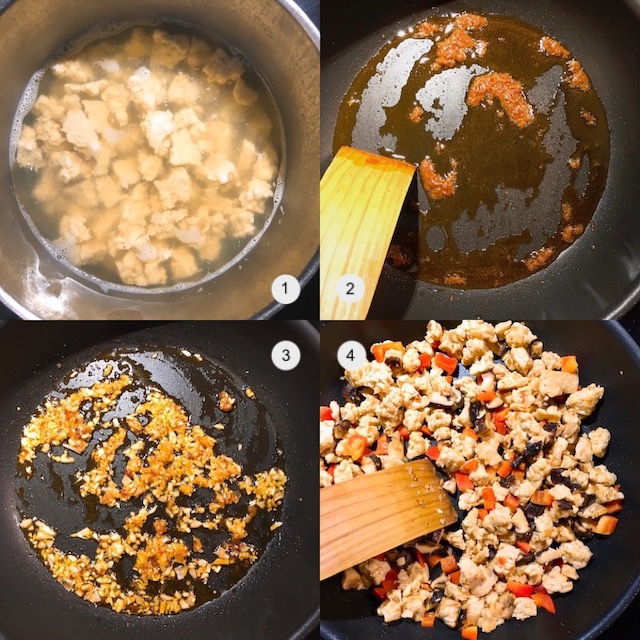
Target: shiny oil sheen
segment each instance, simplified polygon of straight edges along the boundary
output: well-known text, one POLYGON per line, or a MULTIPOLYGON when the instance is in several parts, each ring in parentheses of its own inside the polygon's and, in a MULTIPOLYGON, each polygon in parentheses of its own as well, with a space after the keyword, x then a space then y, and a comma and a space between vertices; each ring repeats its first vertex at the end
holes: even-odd
MULTIPOLYGON (((413 38, 414 31, 401 32, 387 42, 354 79, 341 104, 333 141, 334 153, 342 144, 397 157, 417 164, 428 155, 441 175, 450 172, 452 158, 457 162, 457 190, 454 196, 431 202, 421 196, 417 246, 406 248, 419 254, 417 263, 410 272, 417 279, 436 284, 470 289, 499 287, 524 278, 554 261, 587 227, 605 189, 611 148, 606 113, 594 88, 582 93, 563 82, 567 72, 565 60, 542 53, 539 43, 544 33, 510 17, 487 15, 488 25, 470 36, 487 43, 485 55, 468 54, 463 64, 437 72, 431 70, 441 33, 429 38, 413 38), (471 79, 487 72, 507 73, 520 82, 536 116, 530 125, 520 130, 502 112, 499 101, 471 108, 465 102, 471 79), (420 123, 409 120, 409 114, 417 104, 425 110, 420 123), (588 125, 581 112, 595 115, 595 126, 588 125), (581 161, 574 169, 568 161, 581 161)), ((452 22, 452 15, 429 19, 442 26, 452 22)))
MULTIPOLYGON (((18 466, 15 482, 20 511, 26 517, 40 517, 59 533, 56 544, 62 551, 95 556, 96 541, 68 537, 86 526, 100 534, 115 530, 123 532, 124 519, 144 506, 142 497, 132 498, 115 508, 104 507, 93 495, 81 497, 74 477, 92 465, 91 452, 112 433, 110 421, 116 417, 122 423, 146 397, 150 390, 159 389, 180 404, 190 416, 192 424, 197 424, 216 440, 216 455, 227 455, 242 466, 242 474, 250 475, 274 466, 284 467, 285 459, 274 421, 258 396, 248 398, 246 382, 219 362, 203 357, 199 360, 174 347, 165 347, 161 350, 141 347, 133 350, 117 348, 104 353, 98 358, 74 370, 49 394, 48 399, 60 399, 83 387, 88 387, 105 378, 104 369, 111 365, 110 380, 126 373, 132 379, 112 408, 103 415, 101 427, 96 428, 87 449, 80 455, 74 454, 74 464, 57 464, 39 450, 33 463, 34 475, 27 477, 22 466, 18 466), (236 400, 236 405, 230 413, 221 412, 215 399, 219 390, 227 390, 236 400), (225 425, 224 431, 213 428, 218 422, 225 425)), ((220 596, 241 580, 254 565, 240 561, 216 573, 212 571, 206 584, 187 576, 185 581, 167 580, 159 591, 170 594, 192 584, 196 595, 194 608, 220 596)), ((249 526, 246 541, 256 547, 259 561, 268 544, 277 535, 271 526, 273 520, 281 520, 282 506, 272 512, 260 511, 249 526)), ((196 530, 204 548, 202 557, 212 559, 215 547, 227 537, 222 527, 220 531, 196 530)), ((122 586, 127 589, 133 577, 133 558, 124 556, 114 569, 122 586)), ((210 490, 198 488, 192 496, 179 499, 184 506, 206 505, 210 490)), ((243 495, 240 503, 226 507, 225 515, 241 517, 247 512, 249 497, 243 495)), ((191 549, 193 535, 175 530, 174 520, 169 519, 169 535, 182 541, 191 549)), ((119 449, 113 464, 116 478, 121 479, 127 461, 119 449)), ((164 506, 160 504, 158 513, 144 525, 144 532, 153 533, 152 520, 162 516, 164 506)), ((57 456, 65 450, 61 444, 52 448, 57 456)), ((133 436, 129 434, 124 446, 130 446, 133 436)))

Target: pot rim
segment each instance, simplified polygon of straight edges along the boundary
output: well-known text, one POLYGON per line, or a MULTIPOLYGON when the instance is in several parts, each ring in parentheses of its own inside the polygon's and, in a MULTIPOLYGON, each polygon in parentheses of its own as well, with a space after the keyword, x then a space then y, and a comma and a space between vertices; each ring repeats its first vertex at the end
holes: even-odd
MULTIPOLYGON (((314 48, 320 54, 320 33, 318 28, 294 0, 273 0, 279 5, 293 18, 303 31, 314 48)), ((29 301, 15 299, 0 283, 0 304, 4 305, 10 312, 25 320, 45 319, 25 306, 29 301)), ((319 247, 300 273, 292 273, 299 281, 301 288, 307 285, 320 269, 319 247)), ((284 309, 287 305, 273 300, 246 319, 255 319, 259 320, 268 319, 284 309)), ((13 4, 19 0, 0 0, 0 15, 13 4)))

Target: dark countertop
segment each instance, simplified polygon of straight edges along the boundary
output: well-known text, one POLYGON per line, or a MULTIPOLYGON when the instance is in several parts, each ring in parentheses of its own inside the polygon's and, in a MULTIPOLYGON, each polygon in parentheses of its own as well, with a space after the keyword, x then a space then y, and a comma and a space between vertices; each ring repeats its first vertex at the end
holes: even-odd
MULTIPOLYGON (((275 316, 276 319, 293 318, 305 318, 310 319, 319 318, 319 273, 316 274, 302 291, 300 297, 296 303, 288 308, 287 307, 275 316), (298 307, 293 309, 290 307, 298 307)), ((307 15, 318 29, 320 28, 320 0, 297 0, 297 4, 307 15)), ((304 640, 320 640, 320 635, 319 626, 304 640)))
MULTIPOLYGON (((274 315, 274 319, 312 319, 319 318, 319 272, 316 273, 302 290, 299 299, 294 303, 285 307, 281 311, 274 315)), ((320 29, 320 0, 297 0, 296 4, 304 11, 318 29, 320 29)))
MULTIPOLYGON (((637 637, 637 622, 640 618, 640 595, 634 601, 613 625, 604 633, 600 636, 600 640, 625 640, 637 637)), ((626 329, 637 344, 640 344, 640 310, 637 304, 621 321, 622 326, 626 329)))

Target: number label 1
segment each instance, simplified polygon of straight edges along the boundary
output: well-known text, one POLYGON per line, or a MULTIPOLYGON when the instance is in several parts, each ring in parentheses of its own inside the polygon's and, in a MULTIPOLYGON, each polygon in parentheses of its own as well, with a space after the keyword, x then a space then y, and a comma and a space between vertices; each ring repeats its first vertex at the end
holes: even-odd
POLYGON ((287 274, 283 274, 274 279, 271 289, 272 295, 274 299, 282 304, 290 304, 296 301, 300 295, 301 289, 299 281, 293 276, 287 274))

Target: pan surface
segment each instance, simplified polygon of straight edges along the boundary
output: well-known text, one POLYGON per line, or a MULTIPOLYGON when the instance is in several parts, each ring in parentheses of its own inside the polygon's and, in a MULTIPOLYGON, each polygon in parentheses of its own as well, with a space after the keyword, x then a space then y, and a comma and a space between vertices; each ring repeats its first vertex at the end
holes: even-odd
MULTIPOLYGON (((585 640, 594 638, 610 625, 640 590, 640 557, 635 528, 640 512, 640 478, 637 473, 636 462, 640 453, 640 434, 637 429, 637 390, 640 383, 640 349, 616 322, 537 322, 526 323, 544 344, 545 349, 564 354, 577 354, 581 383, 594 382, 605 387, 603 403, 584 424, 608 427, 612 434, 611 445, 604 464, 617 475, 626 497, 618 528, 612 537, 589 544, 594 552, 593 560, 581 573, 573 591, 556 600, 557 615, 550 615, 542 611, 534 618, 521 622, 509 621, 483 637, 500 640, 516 637, 522 640, 585 640)), ((342 591, 338 577, 323 582, 321 586, 321 634, 327 640, 425 640, 425 630, 411 620, 386 624, 375 614, 376 602, 367 592, 342 591)), ((322 328, 320 404, 340 399, 341 371, 335 356, 338 346, 347 340, 358 340, 367 348, 374 342, 388 339, 406 342, 421 338, 425 332, 425 322, 397 322, 367 321, 356 326, 346 323, 332 323, 322 328)), ((461 632, 438 623, 430 635, 441 640, 458 639, 461 632)), ((452 327, 459 323, 442 323, 452 327)))
MULTIPOLYGON (((379 50, 386 41, 400 31, 430 16, 465 10, 512 16, 538 28, 566 44, 587 70, 606 111, 610 130, 611 154, 607 185, 591 223, 583 235, 548 267, 523 280, 495 289, 459 290, 418 281, 391 267, 385 267, 368 317, 375 318, 419 318, 434 312, 440 317, 464 317, 513 314, 533 318, 568 318, 575 319, 619 317, 640 298, 640 221, 634 212, 640 200, 640 185, 635 178, 634 169, 640 162, 640 148, 635 142, 640 136, 640 115, 636 107, 640 102, 640 1, 622 0, 607 5, 606 10, 598 0, 543 0, 533 3, 524 3, 517 0, 464 0, 421 3, 414 0, 372 4, 359 0, 345 4, 335 0, 328 0, 323 4, 322 23, 323 37, 321 91, 321 163, 324 171, 331 161, 333 136, 339 107, 354 77, 379 50)), ((415 212, 409 207, 400 218, 399 224, 414 224, 415 212)))
MULTIPOLYGON (((317 621, 318 585, 317 555, 318 509, 315 487, 315 465, 308 454, 315 446, 314 429, 318 358, 318 334, 308 323, 293 322, 246 327, 246 323, 181 323, 149 326, 141 331, 138 323, 61 323, 8 323, 0 327, 0 343, 15 366, 0 374, 3 446, 0 452, 0 546, 3 550, 0 559, 0 638, 4 640, 116 638, 209 638, 213 639, 262 638, 272 640, 305 638, 317 621), (161 365, 145 364, 158 385, 184 404, 195 422, 207 427, 207 419, 217 420, 202 385, 197 383, 198 374, 176 356, 182 348, 203 356, 206 366, 199 371, 214 371, 228 388, 251 386, 262 409, 254 419, 258 428, 252 435, 246 424, 251 416, 243 410, 235 420, 231 436, 245 445, 236 457, 246 470, 273 455, 274 445, 283 451, 282 464, 288 479, 281 516, 282 525, 245 577, 215 599, 178 615, 158 617, 118 614, 109 609, 92 605, 66 590, 56 582, 33 551, 19 528, 21 502, 17 497, 16 459, 22 427, 41 401, 70 371, 114 351, 136 354, 158 350, 159 360, 169 353, 169 359, 161 365), (271 360, 272 348, 281 340, 293 340, 301 349, 301 363, 290 373, 276 369, 271 360)), ((61 527, 78 516, 62 498, 42 518, 58 518, 61 527)))

